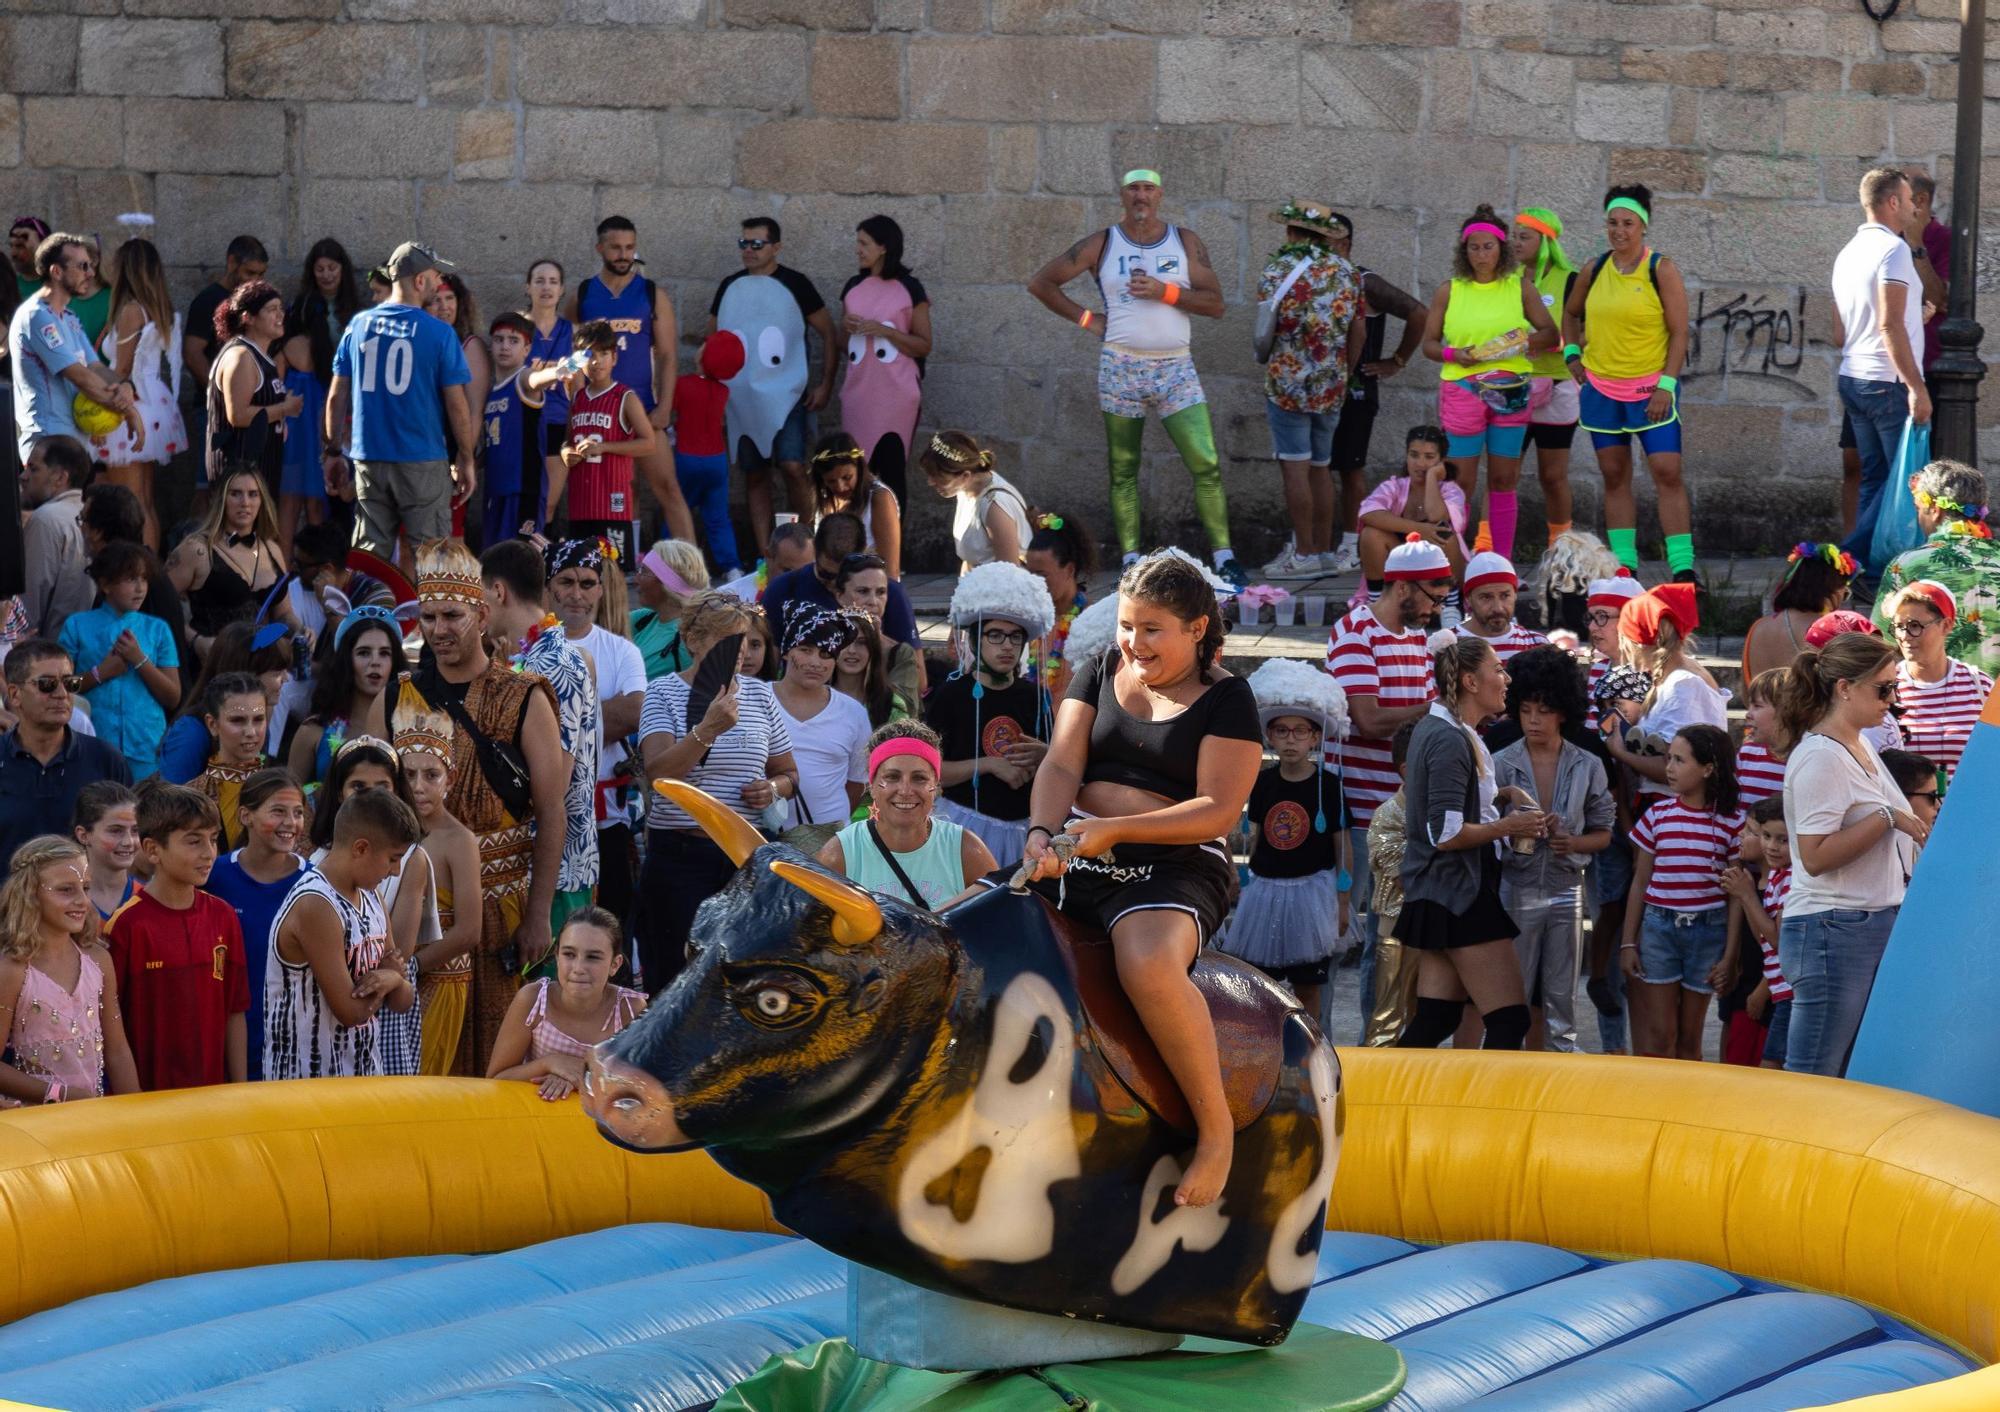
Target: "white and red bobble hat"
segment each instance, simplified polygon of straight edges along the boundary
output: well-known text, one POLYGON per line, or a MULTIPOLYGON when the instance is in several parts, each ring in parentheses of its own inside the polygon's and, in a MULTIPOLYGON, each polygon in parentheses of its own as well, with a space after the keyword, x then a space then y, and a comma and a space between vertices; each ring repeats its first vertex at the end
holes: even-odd
POLYGON ((1493 551, 1482 551, 1473 555, 1468 562, 1461 588, 1467 593, 1486 585, 1503 582, 1515 588, 1519 587, 1519 577, 1515 568, 1505 556, 1493 551))
POLYGON ((1624 603, 1644 592, 1644 588, 1628 569, 1621 567, 1615 577, 1590 581, 1587 590, 1587 606, 1621 608, 1624 603))
POLYGON ((1384 577, 1387 582, 1449 580, 1452 576, 1449 560, 1441 546, 1412 531, 1405 541, 1390 551, 1385 564, 1384 577))

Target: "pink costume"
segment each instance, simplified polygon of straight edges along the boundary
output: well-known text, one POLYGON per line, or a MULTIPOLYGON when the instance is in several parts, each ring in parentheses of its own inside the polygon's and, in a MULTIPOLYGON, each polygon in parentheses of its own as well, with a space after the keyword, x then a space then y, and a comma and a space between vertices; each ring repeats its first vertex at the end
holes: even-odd
MULTIPOLYGON (((913 437, 921 399, 920 376, 915 362, 887 340, 861 335, 849 335, 847 353, 848 369, 841 397, 841 425, 872 459, 880 438, 893 433, 900 438, 907 459, 914 460, 913 437)), ((901 281, 870 275, 859 280, 844 294, 843 313, 885 324, 907 334, 911 330, 914 306, 909 290, 901 281)))
MULTIPOLYGON (((28 965, 16 1003, 9 1039, 14 1066, 24 1074, 61 1083, 65 1097, 101 1096, 104 1092, 103 1043, 101 1000, 104 978, 101 968, 78 948, 80 972, 75 992, 66 991, 35 965, 28 965)), ((17 1100, 0 1098, 0 1107, 22 1107, 17 1100)))
MULTIPOLYGON (((589 1045, 570 1036, 554 1024, 548 1015, 548 1000, 554 981, 544 978, 537 983, 537 990, 527 1018, 530 1034, 529 1060, 538 1060, 553 1054, 564 1054, 582 1058, 588 1053, 589 1045)), ((637 1005, 645 999, 642 991, 613 985, 617 998, 604 1031, 605 1038, 615 1034, 629 1025, 638 1012, 637 1005)))

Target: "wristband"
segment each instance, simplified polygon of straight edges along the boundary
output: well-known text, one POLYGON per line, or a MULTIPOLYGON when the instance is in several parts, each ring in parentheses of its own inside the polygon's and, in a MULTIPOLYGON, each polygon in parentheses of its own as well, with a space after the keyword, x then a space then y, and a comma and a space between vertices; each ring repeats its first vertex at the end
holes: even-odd
POLYGON ((1581 359, 1582 351, 1580 346, 1574 343, 1570 343, 1564 346, 1563 355, 1565 362, 1581 359))
POLYGON ((1640 950, 1639 944, 1634 943, 1626 943, 1621 945, 1621 950, 1640 950))
POLYGON ((1079 327, 1089 329, 1095 311, 1084 309, 1077 320, 1079 327))
POLYGON ((1169 306, 1177 305, 1181 296, 1181 286, 1174 283, 1168 283, 1163 286, 1162 300, 1169 306))
POLYGON ((1038 831, 1043 833, 1053 840, 1055 831, 1047 826, 1036 824, 1030 826, 1025 832, 1024 837, 1038 831))
POLYGON ((1449 364, 1456 364, 1459 360, 1458 350, 1446 344, 1442 349, 1442 362, 1449 364))
POLYGON ((1671 392, 1676 391, 1679 379, 1663 374, 1659 378, 1657 384, 1659 388, 1671 392))
POLYGON ((58 1080, 52 1078, 47 1081, 47 1088, 41 1101, 45 1104, 61 1101, 64 1091, 63 1084, 58 1080))

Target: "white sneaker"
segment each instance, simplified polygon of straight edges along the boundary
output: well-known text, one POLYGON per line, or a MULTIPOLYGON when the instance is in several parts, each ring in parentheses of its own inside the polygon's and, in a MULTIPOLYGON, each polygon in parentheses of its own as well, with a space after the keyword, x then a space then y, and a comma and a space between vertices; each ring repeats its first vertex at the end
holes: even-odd
POLYGON ((1359 571, 1361 566, 1357 550, 1351 538, 1337 550, 1323 553, 1318 556, 1323 574, 1343 574, 1359 571))
POLYGON ((1262 576, 1269 581, 1312 579, 1321 576, 1320 555, 1300 555, 1288 546, 1279 556, 1262 566, 1262 576))

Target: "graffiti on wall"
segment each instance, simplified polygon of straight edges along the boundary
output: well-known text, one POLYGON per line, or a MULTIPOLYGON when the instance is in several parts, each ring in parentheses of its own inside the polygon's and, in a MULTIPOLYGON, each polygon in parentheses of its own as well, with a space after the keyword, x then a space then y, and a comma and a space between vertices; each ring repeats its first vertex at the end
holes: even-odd
POLYGON ((1726 376, 1734 384, 1749 378, 1793 399, 1817 401, 1821 394, 1798 376, 1809 345, 1823 346, 1823 340, 1809 336, 1807 319, 1808 295, 1801 291, 1778 303, 1767 293, 1725 289, 1690 290, 1689 343, 1684 380, 1726 376))

